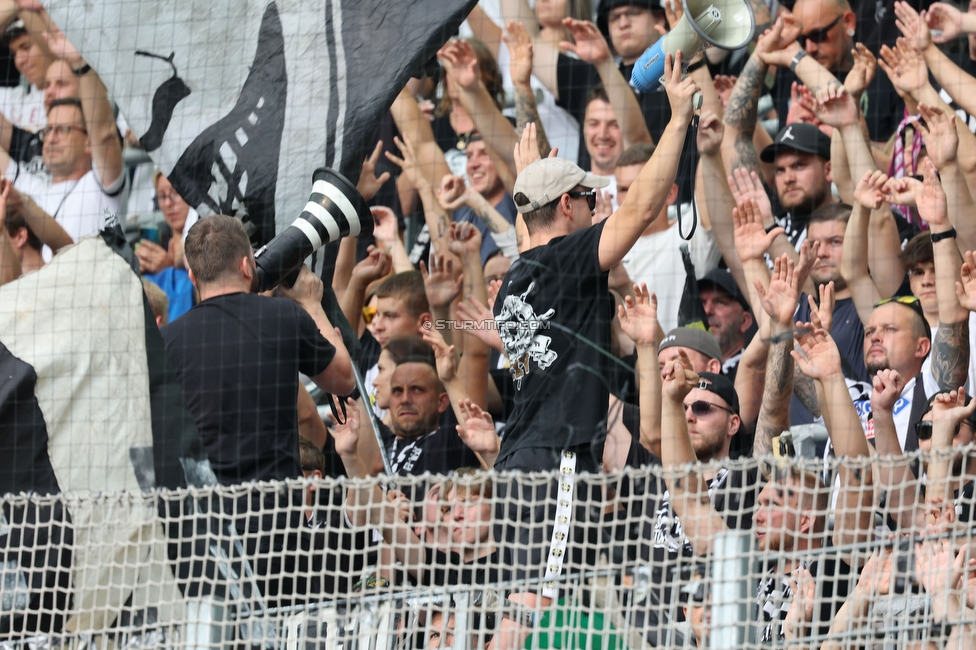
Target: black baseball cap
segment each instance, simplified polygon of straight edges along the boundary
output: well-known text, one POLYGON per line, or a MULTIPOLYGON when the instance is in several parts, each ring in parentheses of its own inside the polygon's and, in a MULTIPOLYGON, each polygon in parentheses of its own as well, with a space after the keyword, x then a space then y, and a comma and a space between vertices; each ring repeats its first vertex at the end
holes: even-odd
POLYGON ((830 161, 830 139, 814 125, 802 122, 798 122, 786 126, 777 133, 773 144, 767 146, 761 153, 760 157, 763 162, 770 163, 774 162, 776 156, 783 151, 797 151, 815 154, 826 160, 830 161))
POLYGON ((609 42, 609 28, 608 17, 610 12, 614 9, 621 6, 635 6, 653 11, 663 11, 663 7, 660 0, 602 0, 598 6, 596 23, 599 29, 609 42))
POLYGON ((702 279, 698 280, 699 291, 710 287, 714 288, 717 287, 739 303, 745 311, 751 311, 750 306, 740 291, 731 273, 727 270, 717 268, 708 272, 702 279))
POLYGON ((699 381, 697 388, 712 392, 722 398, 737 415, 739 414, 739 401, 733 383, 725 376, 720 374, 705 372, 699 373, 699 381))

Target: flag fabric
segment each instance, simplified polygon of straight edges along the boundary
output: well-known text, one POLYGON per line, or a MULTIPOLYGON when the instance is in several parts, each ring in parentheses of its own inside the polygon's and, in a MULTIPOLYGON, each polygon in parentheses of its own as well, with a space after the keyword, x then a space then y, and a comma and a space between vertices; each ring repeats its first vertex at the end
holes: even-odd
POLYGON ((178 191, 202 216, 217 213, 238 215, 245 221, 255 245, 264 244, 299 215, 309 195, 311 174, 318 167, 331 167, 356 182, 370 139, 380 119, 410 76, 416 75, 457 28, 477 0, 141 0, 51 0, 45 3, 51 16, 102 79, 131 128, 178 191))
POLYGON ((708 319, 701 301, 694 265, 692 261, 688 244, 681 244, 680 251, 685 271, 685 280, 678 313, 678 326, 696 328, 709 331, 708 319))

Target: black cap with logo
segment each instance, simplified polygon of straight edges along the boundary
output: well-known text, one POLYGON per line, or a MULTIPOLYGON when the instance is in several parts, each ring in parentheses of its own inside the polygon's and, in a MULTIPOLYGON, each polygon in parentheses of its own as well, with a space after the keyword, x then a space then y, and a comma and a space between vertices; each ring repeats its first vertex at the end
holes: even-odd
POLYGON ((763 162, 772 163, 777 155, 784 151, 797 151, 815 154, 826 160, 830 160, 830 138, 812 124, 798 122, 786 126, 778 132, 772 144, 762 150, 760 157, 763 162))

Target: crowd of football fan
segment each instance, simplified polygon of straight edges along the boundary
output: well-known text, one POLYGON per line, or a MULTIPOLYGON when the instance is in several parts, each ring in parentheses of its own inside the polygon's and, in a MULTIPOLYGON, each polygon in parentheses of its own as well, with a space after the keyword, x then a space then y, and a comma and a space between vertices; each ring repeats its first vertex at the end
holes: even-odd
MULTIPOLYGON (((305 551, 335 554, 317 590, 325 597, 401 585, 485 585, 506 579, 517 583, 486 639, 495 647, 521 647, 555 597, 532 581, 596 565, 597 540, 622 534, 631 566, 653 566, 659 592, 636 623, 651 645, 675 644, 674 630, 686 623, 699 647, 707 645, 708 589, 677 590, 677 580, 706 581, 715 537, 728 530, 751 530, 767 567, 753 605, 760 645, 819 639, 870 626, 872 603, 898 589, 928 595, 916 644, 960 648, 976 644, 976 552, 967 535, 976 469, 972 314, 976 306, 976 16, 945 3, 829 0, 752 1, 757 35, 750 47, 731 52, 709 47, 689 61, 668 57, 662 92, 639 94, 628 84, 637 58, 681 19, 681 4, 638 0, 499 0, 474 7, 462 34, 439 50, 440 76, 409 81, 374 134, 357 187, 375 215, 374 241, 342 241, 331 287, 362 348, 353 359, 322 307, 323 282, 307 271, 274 298, 250 293, 256 265, 246 232, 234 217, 199 217, 161 173, 152 178, 169 241, 142 239, 136 251, 169 358, 220 484, 296 478, 447 475, 388 493, 368 482, 328 496, 308 488, 301 527, 323 535, 305 551), (580 507, 595 497, 578 486, 520 481, 518 471, 621 474, 632 478, 601 491, 602 515, 580 507), (906 536, 914 550, 912 585, 898 585, 889 536, 906 536), (554 561, 561 489, 570 493, 567 565, 554 561), (325 393, 345 396, 342 422, 319 416, 325 393), (622 533, 609 531, 621 518, 643 524, 622 533), (803 447, 799 435, 826 429, 803 447), (355 390, 354 365, 366 391, 355 390)), ((0 25, 24 83, 0 93, 0 167, 7 169, 0 200, 0 285, 43 267, 60 249, 99 230, 105 211, 117 212, 125 181, 123 147, 137 147, 97 75, 33 0, 0 0, 0 25)), ((426 648, 452 643, 453 616, 446 609, 427 622, 426 648)), ((239 524, 253 533, 275 529, 258 516, 239 524)), ((280 539, 257 537, 274 554, 280 539)), ((847 644, 831 636, 822 648, 847 644)))

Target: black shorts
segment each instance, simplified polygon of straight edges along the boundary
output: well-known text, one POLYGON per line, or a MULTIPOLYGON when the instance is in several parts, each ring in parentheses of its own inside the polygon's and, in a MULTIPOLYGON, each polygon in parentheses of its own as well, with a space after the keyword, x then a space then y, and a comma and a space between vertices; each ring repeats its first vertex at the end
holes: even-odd
MULTIPOLYGON (((504 579, 524 582, 534 591, 539 587, 546 572, 559 498, 559 480, 552 475, 527 475, 532 471, 558 471, 561 451, 547 448, 529 448, 520 450, 495 467, 496 471, 521 470, 524 474, 507 477, 496 477, 493 487, 496 502, 494 516, 494 538, 500 547, 502 564, 507 572, 504 579)), ((588 444, 585 449, 578 450, 572 521, 562 571, 563 575, 577 573, 596 566, 602 526, 602 493, 586 476, 595 471, 588 444)))

